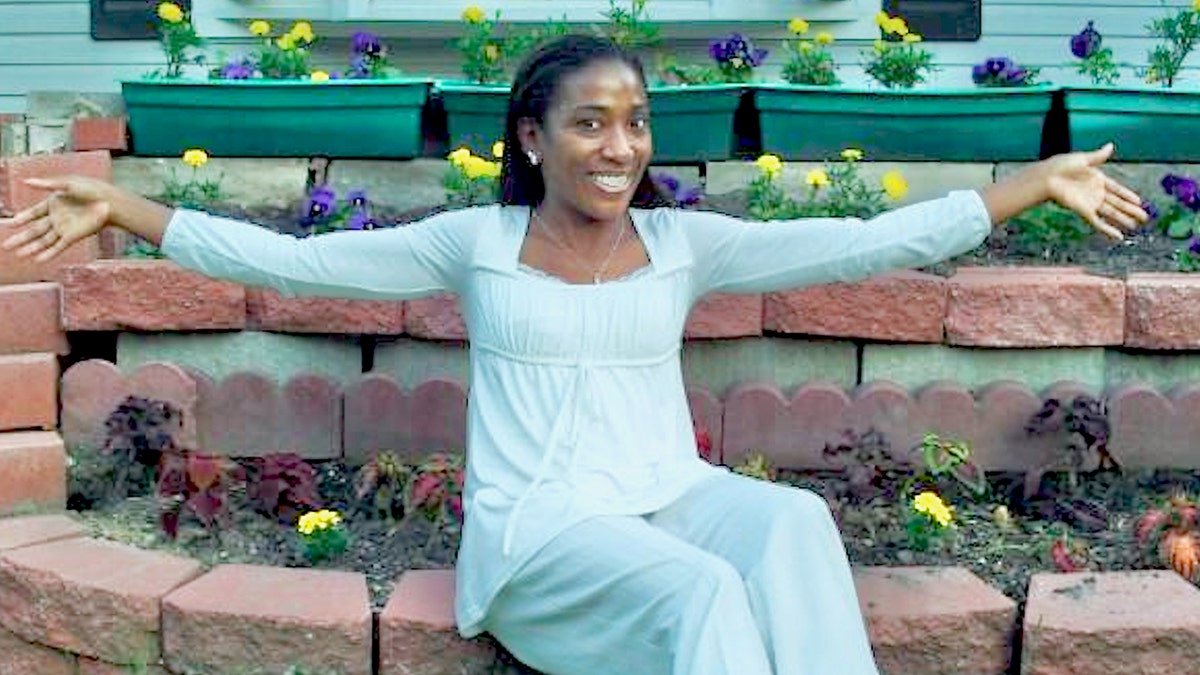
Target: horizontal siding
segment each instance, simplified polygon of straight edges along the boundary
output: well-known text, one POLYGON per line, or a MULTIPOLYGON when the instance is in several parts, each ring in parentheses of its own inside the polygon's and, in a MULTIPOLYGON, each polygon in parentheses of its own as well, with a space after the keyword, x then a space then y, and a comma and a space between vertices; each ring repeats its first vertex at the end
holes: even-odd
MULTIPOLYGON (((968 86, 970 66, 990 56, 1009 56, 1022 64, 1042 68, 1042 79, 1062 84, 1082 83, 1069 50, 1069 36, 1093 19, 1118 61, 1144 67, 1152 41, 1147 38, 1145 27, 1151 20, 1191 4, 1191 0, 1049 0, 1045 1, 983 0, 983 38, 976 42, 930 43, 939 70, 930 77, 932 85, 968 86)), ((162 65, 163 57, 156 41, 93 41, 90 37, 90 10, 87 0, 0 0, 0 112, 21 111, 25 93, 34 90, 118 91, 120 79, 136 78, 162 65)), ((442 77, 459 77, 459 58, 448 44, 454 28, 387 24, 379 26, 389 36, 393 63, 409 74, 442 77)), ((709 39, 720 25, 674 27, 670 49, 683 62, 704 62, 709 39)), ((778 41, 782 26, 758 24, 728 25, 728 29, 742 28, 774 52, 759 76, 765 80, 778 79, 782 56, 778 41)), ((867 41, 843 40, 833 47, 843 78, 849 84, 867 84, 861 65, 867 41)), ((345 67, 345 37, 323 40, 314 63, 332 71, 345 67)), ((208 53, 215 58, 221 50, 230 55, 252 44, 246 40, 213 40, 208 53)), ((1179 86, 1200 86, 1200 56, 1189 59, 1179 86)), ((828 29, 837 34, 841 24, 816 24, 813 30, 828 29)), ((348 33, 353 26, 338 26, 318 33, 348 33)), ((1127 68, 1121 81, 1133 84, 1140 82, 1127 68)), ((503 1, 489 4, 504 9, 503 1)))

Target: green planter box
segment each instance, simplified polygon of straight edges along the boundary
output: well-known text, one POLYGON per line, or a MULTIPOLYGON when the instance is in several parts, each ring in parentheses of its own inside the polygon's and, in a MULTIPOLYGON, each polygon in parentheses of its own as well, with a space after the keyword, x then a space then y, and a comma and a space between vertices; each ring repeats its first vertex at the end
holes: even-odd
POLYGON ((441 99, 446 115, 450 149, 467 146, 477 154, 490 157, 490 149, 495 141, 503 140, 505 118, 511 89, 509 85, 482 85, 460 82, 438 82, 434 89, 441 99))
POLYGON ((737 151, 734 118, 747 85, 737 84, 716 84, 685 86, 655 86, 650 88, 650 98, 654 144, 654 161, 659 162, 697 162, 728 159, 737 151))
POLYGON ((1043 128, 1050 109, 1055 88, 1049 85, 1017 88, 922 89, 898 91, 857 88, 775 84, 754 86, 755 105, 759 114, 764 150, 792 160, 835 160, 845 147, 860 148, 870 160, 915 160, 979 162, 1033 160, 1040 156, 1043 128))
POLYGON ((216 156, 300 157, 317 155, 356 158, 407 158, 419 155, 422 149, 421 116, 431 82, 407 78, 382 80, 337 80, 321 83, 303 81, 263 80, 233 81, 142 80, 121 82, 135 154, 174 157, 188 148, 199 147, 216 156))
POLYGON ((1096 148, 1109 141, 1116 143, 1116 157, 1120 160, 1178 162, 1200 162, 1200 91, 1195 91, 1142 87, 1071 87, 1063 88, 1064 106, 1067 112, 1071 147, 1079 150, 1096 148))

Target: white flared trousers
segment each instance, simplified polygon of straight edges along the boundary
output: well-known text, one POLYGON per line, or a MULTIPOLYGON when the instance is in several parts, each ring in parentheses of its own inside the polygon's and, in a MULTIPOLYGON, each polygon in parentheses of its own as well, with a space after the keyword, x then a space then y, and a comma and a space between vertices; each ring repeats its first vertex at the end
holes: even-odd
POLYGON ((485 627, 519 660, 550 675, 878 675, 843 545, 825 501, 811 492, 729 474, 704 481, 665 509, 645 516, 603 516, 584 521, 556 537, 517 573, 492 604, 485 627))

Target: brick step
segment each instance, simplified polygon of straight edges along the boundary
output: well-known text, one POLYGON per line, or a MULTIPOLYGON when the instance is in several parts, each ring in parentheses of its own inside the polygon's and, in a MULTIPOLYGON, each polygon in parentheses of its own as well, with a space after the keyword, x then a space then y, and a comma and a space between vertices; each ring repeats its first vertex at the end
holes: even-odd
POLYGON ((56 283, 31 283, 26 284, 0 285, 0 354, 15 354, 35 352, 46 352, 58 354, 68 354, 69 348, 66 336, 60 325, 60 286, 56 283))
MULTIPOLYGON (((62 439, 57 432, 42 431, 0 432, 0 516, 28 509, 41 510, 60 510, 66 507, 66 453, 62 439)), ((4 548, 3 530, 0 528, 0 551, 4 548)))
POLYGON ((54 353, 34 353, 30 354, 0 355, 0 432, 16 430, 35 429, 53 430, 57 427, 57 407, 58 363, 54 353))

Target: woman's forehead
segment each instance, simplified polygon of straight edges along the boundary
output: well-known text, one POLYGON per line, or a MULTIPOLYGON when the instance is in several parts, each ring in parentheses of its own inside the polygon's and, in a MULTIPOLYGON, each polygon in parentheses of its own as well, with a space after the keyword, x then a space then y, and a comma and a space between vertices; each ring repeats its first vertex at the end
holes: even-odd
POLYGON ((632 67, 618 60, 607 60, 591 64, 565 77, 557 88, 554 105, 560 109, 645 107, 648 103, 645 87, 640 77, 632 67))

